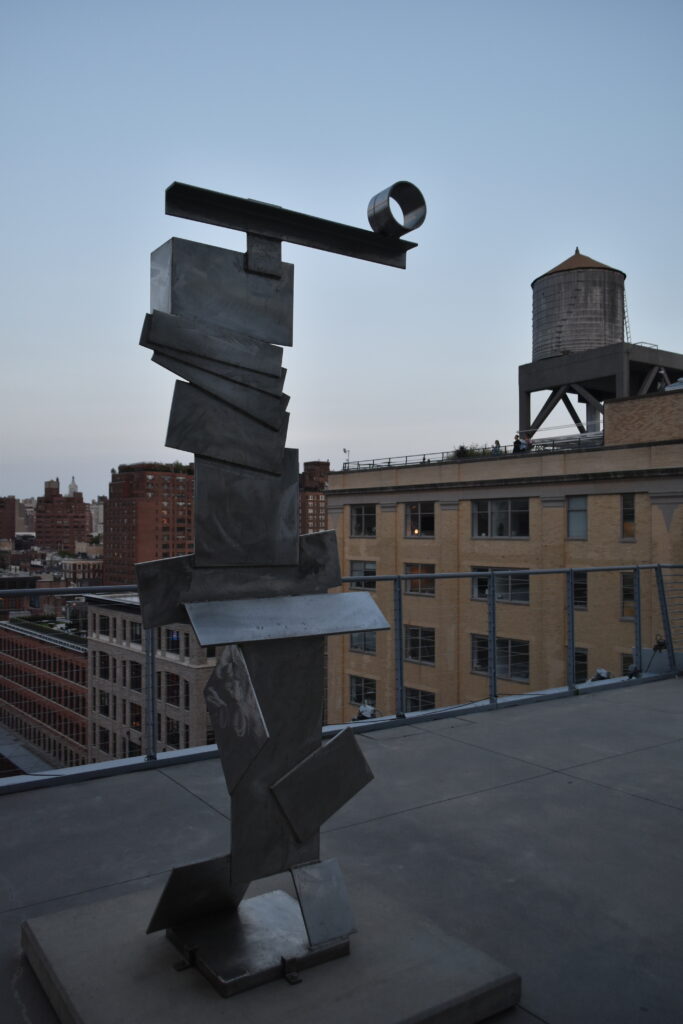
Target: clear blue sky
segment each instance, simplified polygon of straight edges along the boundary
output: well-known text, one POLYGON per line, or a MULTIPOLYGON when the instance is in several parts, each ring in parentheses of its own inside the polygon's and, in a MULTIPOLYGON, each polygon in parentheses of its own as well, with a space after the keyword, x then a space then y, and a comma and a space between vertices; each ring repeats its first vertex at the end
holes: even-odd
POLYGON ((73 473, 88 499, 107 490, 110 468, 124 462, 178 457, 163 445, 174 378, 136 344, 148 303, 149 253, 173 234, 243 250, 245 236, 164 216, 164 190, 174 179, 362 226, 369 197, 399 178, 413 180, 428 198, 428 216, 404 272, 288 245, 284 256, 295 263, 295 344, 285 355, 291 415, 289 441, 305 459, 328 458, 339 468, 344 447, 356 458, 436 451, 471 442, 510 441, 517 424, 517 365, 531 360, 531 280, 580 250, 625 272, 633 339, 681 352, 683 3, 666 0, 576 0, 569 5, 525 0, 356 2, 119 0, 115 5, 81 0, 6 0, 0 24, 2 349, 0 494, 41 494, 44 480, 58 475, 65 487, 73 473))

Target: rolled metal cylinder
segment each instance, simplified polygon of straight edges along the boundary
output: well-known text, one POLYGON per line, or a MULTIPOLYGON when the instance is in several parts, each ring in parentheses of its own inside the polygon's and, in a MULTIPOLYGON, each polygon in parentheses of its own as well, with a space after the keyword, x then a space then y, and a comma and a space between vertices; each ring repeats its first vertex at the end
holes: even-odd
POLYGON ((368 219, 373 231, 387 236, 398 237, 421 226, 426 216, 426 202, 420 190, 410 182, 400 180, 373 197, 368 204, 368 219), (403 216, 403 224, 396 220, 391 210, 390 203, 392 199, 400 206, 403 216))

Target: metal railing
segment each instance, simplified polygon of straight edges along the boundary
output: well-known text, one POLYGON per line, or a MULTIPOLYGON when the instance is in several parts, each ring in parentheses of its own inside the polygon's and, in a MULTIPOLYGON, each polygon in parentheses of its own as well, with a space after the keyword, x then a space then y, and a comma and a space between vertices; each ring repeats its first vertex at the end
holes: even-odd
POLYGON ((514 445, 462 445, 457 448, 447 451, 361 460, 347 460, 342 463, 342 472, 352 472, 456 462, 482 458, 491 458, 507 456, 521 456, 544 453, 581 451, 601 447, 604 441, 602 432, 587 432, 569 436, 542 438, 535 435, 528 450, 515 451, 514 445))
MULTIPOLYGON (((510 568, 492 568, 466 572, 393 574, 342 577, 344 587, 370 589, 379 600, 393 632, 389 646, 394 708, 371 719, 353 721, 353 728, 376 728, 414 717, 432 717, 494 708, 501 704, 571 695, 585 689, 624 685, 627 681, 621 665, 601 676, 578 678, 577 673, 577 578, 584 573, 587 579, 598 574, 627 574, 626 598, 622 576, 621 599, 629 601, 619 621, 631 632, 632 665, 628 673, 631 681, 668 677, 683 669, 683 565, 633 564, 629 565, 533 570, 510 568), (414 709, 406 696, 412 689, 406 682, 406 666, 415 661, 406 651, 406 616, 406 602, 426 593, 415 589, 419 580, 431 584, 430 596, 450 581, 464 581, 465 590, 458 600, 477 601, 486 623, 476 641, 483 663, 475 667, 472 655, 469 672, 486 678, 484 692, 475 700, 414 709), (515 647, 505 648, 509 661, 502 668, 499 642, 527 644, 526 640, 510 641, 500 635, 499 622, 511 605, 532 617, 535 612, 530 589, 533 578, 564 578, 563 616, 558 617, 552 640, 566 649, 564 678, 549 680, 553 685, 532 687, 532 679, 515 678, 515 647), (510 597, 513 578, 527 581, 526 599, 510 597), (659 664, 651 668, 655 654, 659 664), (520 693, 520 685, 529 687, 520 693)), ((156 629, 142 630, 144 720, 141 731, 141 757, 119 759, 123 763, 162 763, 191 756, 213 756, 216 747, 160 752, 157 747, 156 629)), ((0 589, 0 598, 28 595, 48 599, 55 596, 114 595, 135 592, 135 585, 95 587, 0 589)), ((0 630, 29 634, 50 644, 50 637, 24 624, 0 621, 0 630)), ((97 770, 101 763, 62 771, 83 775, 84 769, 97 770)), ((325 732, 331 735, 345 724, 326 725, 325 732)), ((351 651, 344 647, 344 665, 349 668, 351 651)), ((456 643, 468 645, 474 638, 458 636, 456 643)), ((340 669, 328 662, 328 679, 340 669)), ((69 641, 61 632, 54 639, 61 644, 69 641)), ((121 610, 135 613, 134 605, 121 610)), ((86 692, 92 693, 90 675, 86 692)), ((95 711, 88 715, 89 728, 95 711)), ((111 771, 113 762, 103 762, 111 771)))

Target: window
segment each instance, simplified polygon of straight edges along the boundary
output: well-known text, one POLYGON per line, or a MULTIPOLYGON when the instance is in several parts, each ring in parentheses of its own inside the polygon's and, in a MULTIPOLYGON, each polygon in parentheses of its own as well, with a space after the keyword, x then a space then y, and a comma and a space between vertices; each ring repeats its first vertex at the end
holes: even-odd
POLYGON ((180 650, 180 634, 178 630, 168 629, 165 630, 166 640, 166 649, 167 653, 179 654, 180 650))
POLYGON ((435 661, 435 632, 433 628, 405 625, 404 630, 404 659, 411 661, 433 665, 435 661))
POLYGON ((98 746, 100 750, 106 753, 109 753, 110 747, 110 737, 109 730, 99 726, 98 733, 98 746))
POLYGON ((166 673, 166 702, 174 706, 180 707, 180 680, 177 674, 171 673, 166 673))
MULTIPOLYGON (((429 595, 433 596, 435 593, 435 580, 431 579, 407 579, 405 582, 405 593, 415 595, 429 595)), ((427 563, 406 563, 404 569, 405 574, 413 574, 417 575, 431 573, 435 573, 435 565, 427 563)))
POLYGON ((635 494, 625 494, 621 496, 621 534, 622 540, 631 540, 635 539, 635 494))
MULTIPOLYGON (((529 643, 525 641, 502 638, 498 637, 496 641, 496 672, 499 677, 511 679, 518 682, 529 683, 529 643)), ((489 668, 488 649, 488 640, 486 636, 472 635, 472 672, 479 673, 488 673, 489 668)))
POLYGON ((370 704, 375 707, 376 701, 376 680, 355 675, 350 675, 350 703, 355 704, 370 704))
POLYGON ((405 711, 410 712, 432 709, 435 707, 435 693, 431 691, 405 687, 405 711))
POLYGON ((633 619, 635 615, 635 592, 634 575, 633 571, 630 571, 621 573, 621 617, 627 619, 633 619))
POLYGON ((635 665, 634 654, 630 653, 621 653, 621 676, 627 676, 635 670, 635 665))
POLYGON ((588 526, 587 521, 587 500, 586 496, 567 497, 567 537, 570 539, 587 539, 588 526))
POLYGON ((178 748, 180 745, 180 723, 174 719, 167 717, 166 720, 166 745, 178 748))
POLYGON ((189 633, 185 632, 183 635, 183 653, 185 658, 190 658, 190 638, 189 633))
POLYGON ((142 726, 142 708, 139 704, 131 702, 129 705, 129 723, 132 729, 140 731, 142 726))
POLYGON ((575 610, 583 610, 587 609, 588 603, 588 574, 584 571, 575 571, 573 575, 573 606, 575 610))
POLYGON ((109 656, 106 652, 99 651, 99 663, 98 674, 100 678, 108 680, 109 678, 109 656))
POLYGON ((375 504, 362 504, 350 506, 351 523, 350 524, 350 533, 352 537, 376 537, 376 508, 375 504))
MULTIPOLYGON (((350 575, 356 577, 374 577, 376 574, 376 561, 351 560, 350 563, 350 575)), ((351 583, 350 586, 355 589, 375 589, 376 586, 375 579, 360 581, 351 583)))
POLYGON ((352 632, 350 635, 350 650, 356 652, 376 654, 376 631, 362 631, 360 632, 352 632))
POLYGON ((574 648, 574 675, 576 683, 582 683, 588 680, 588 650, 580 648, 574 648))
POLYGON ((411 537, 435 537, 435 523, 434 502, 418 502, 405 505, 405 535, 411 537))
POLYGON ((99 634, 109 635, 109 631, 110 625, 109 617, 104 615, 99 615, 99 634))
POLYGON ((132 661, 129 664, 129 688, 136 691, 141 691, 142 687, 142 664, 132 661))
POLYGON ((142 630, 141 623, 133 621, 130 622, 130 643, 140 644, 141 642, 142 630))
POLYGON ((109 695, 106 691, 101 690, 99 691, 98 712, 101 716, 109 717, 110 712, 109 695))
MULTIPOLYGON (((529 578, 526 572, 511 572, 504 575, 494 576, 495 582, 496 601, 512 603, 529 604, 529 578)), ((472 600, 487 600, 489 587, 490 577, 486 576, 477 576, 472 578, 472 600)), ((475 566, 471 568, 473 572, 488 572, 495 567, 475 566)))
POLYGON ((529 503, 527 498, 477 500, 472 502, 472 537, 487 538, 497 538, 529 537, 529 503))

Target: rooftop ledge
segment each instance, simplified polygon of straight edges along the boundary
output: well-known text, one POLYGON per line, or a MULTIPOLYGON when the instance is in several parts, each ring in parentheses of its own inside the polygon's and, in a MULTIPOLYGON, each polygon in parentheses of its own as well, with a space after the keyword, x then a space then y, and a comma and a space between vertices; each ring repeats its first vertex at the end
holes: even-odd
MULTIPOLYGON (((497 712, 412 716, 390 729, 381 721, 358 737, 376 779, 322 828, 323 856, 339 858, 354 904, 364 911, 391 903, 404 909, 407 918, 474 945, 520 974, 523 980, 521 1005, 495 1018, 498 1022, 565 1024, 618 1024, 647 1018, 660 1024, 683 1020, 683 993, 679 981, 679 950, 683 942, 683 775, 683 690, 680 679, 642 680, 633 685, 580 691, 580 699, 547 700, 501 707, 497 712)), ((78 786, 76 769, 66 784, 19 791, 3 788, 4 829, 0 858, 4 1024, 56 1024, 56 1018, 19 949, 19 924, 26 918, 163 884, 173 865, 220 855, 228 842, 229 799, 217 759, 210 748, 200 748, 193 759, 161 754, 152 770, 140 771, 142 764, 111 763, 78 786)), ((261 997, 279 1002, 297 992, 276 981, 261 997)), ((230 1004, 238 1015, 243 994, 230 1004)))

